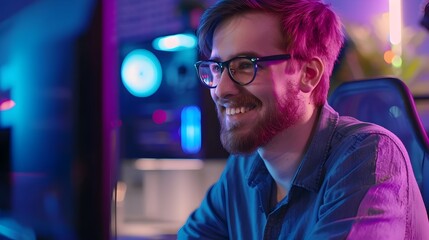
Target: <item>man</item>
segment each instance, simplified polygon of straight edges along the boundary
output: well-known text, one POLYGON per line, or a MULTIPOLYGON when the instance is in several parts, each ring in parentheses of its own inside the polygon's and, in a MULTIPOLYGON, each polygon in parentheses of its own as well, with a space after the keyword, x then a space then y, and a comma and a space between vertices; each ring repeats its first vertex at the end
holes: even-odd
POLYGON ((203 84, 209 87, 216 107, 221 125, 221 140, 223 145, 231 154, 223 173, 218 181, 210 189, 200 207, 193 212, 178 234, 178 239, 411 239, 429 239, 427 215, 405 148, 393 134, 378 126, 360 122, 348 117, 341 117, 326 103, 330 75, 343 41, 339 20, 329 7, 317 0, 222 0, 206 11, 202 18, 198 32, 200 49, 209 60, 196 63, 197 72, 203 84))

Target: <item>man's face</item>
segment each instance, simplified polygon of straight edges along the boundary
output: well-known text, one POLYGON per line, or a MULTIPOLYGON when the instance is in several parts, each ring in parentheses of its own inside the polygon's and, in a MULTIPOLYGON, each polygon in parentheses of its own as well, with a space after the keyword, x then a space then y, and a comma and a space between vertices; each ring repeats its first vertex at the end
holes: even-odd
MULTIPOLYGON (((266 144, 279 132, 295 124, 302 115, 302 102, 297 85, 300 77, 300 71, 291 74, 287 67, 290 60, 269 62, 260 62, 255 80, 247 86, 239 86, 232 81, 225 68, 218 86, 211 90, 211 95, 216 105, 221 126, 221 141, 226 150, 232 153, 249 153, 266 144)), ((230 19, 219 25, 214 33, 211 59, 219 61, 225 61, 238 56, 245 56, 260 57, 274 55, 285 54, 278 18, 269 14, 259 13, 247 13, 230 19)))

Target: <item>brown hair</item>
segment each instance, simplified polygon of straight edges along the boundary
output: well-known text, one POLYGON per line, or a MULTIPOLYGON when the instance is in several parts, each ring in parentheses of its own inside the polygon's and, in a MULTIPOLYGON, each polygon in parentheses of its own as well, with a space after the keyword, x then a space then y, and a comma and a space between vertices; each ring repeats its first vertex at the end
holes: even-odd
POLYGON ((220 0, 214 5, 207 9, 203 15, 197 33, 199 41, 200 52, 206 57, 210 55, 212 48, 212 43, 214 31, 221 22, 225 21, 234 16, 251 11, 258 11, 270 13, 277 15, 281 19, 282 27, 282 31, 285 43, 285 50, 292 54, 294 59, 303 60, 308 60, 315 56, 320 57, 325 66, 325 71, 320 82, 313 93, 313 99, 316 105, 320 106, 324 104, 327 98, 329 87, 329 79, 340 50, 343 44, 344 39, 341 24, 337 15, 332 11, 330 7, 318 0, 220 0))

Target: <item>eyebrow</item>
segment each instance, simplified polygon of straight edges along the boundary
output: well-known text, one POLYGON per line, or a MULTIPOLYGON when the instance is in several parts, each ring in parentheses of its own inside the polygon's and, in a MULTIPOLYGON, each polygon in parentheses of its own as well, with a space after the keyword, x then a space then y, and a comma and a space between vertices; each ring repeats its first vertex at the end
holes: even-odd
MULTIPOLYGON (((241 52, 237 54, 234 55, 226 60, 224 61, 227 61, 236 57, 260 57, 260 54, 257 53, 252 51, 248 51, 250 52, 241 52)), ((214 57, 210 57, 209 60, 219 62, 223 62, 222 58, 218 56, 212 56, 214 57)))

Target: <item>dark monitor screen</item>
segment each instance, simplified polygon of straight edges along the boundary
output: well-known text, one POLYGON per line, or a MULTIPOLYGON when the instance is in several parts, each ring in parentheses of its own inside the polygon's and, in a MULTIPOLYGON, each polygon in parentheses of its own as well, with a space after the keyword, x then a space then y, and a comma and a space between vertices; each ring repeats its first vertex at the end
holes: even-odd
POLYGON ((11 165, 10 146, 11 148, 10 139, 10 135, 11 130, 8 128, 0 128, 0 194, 0 210, 10 210, 11 186, 10 173, 11 169, 11 165))

